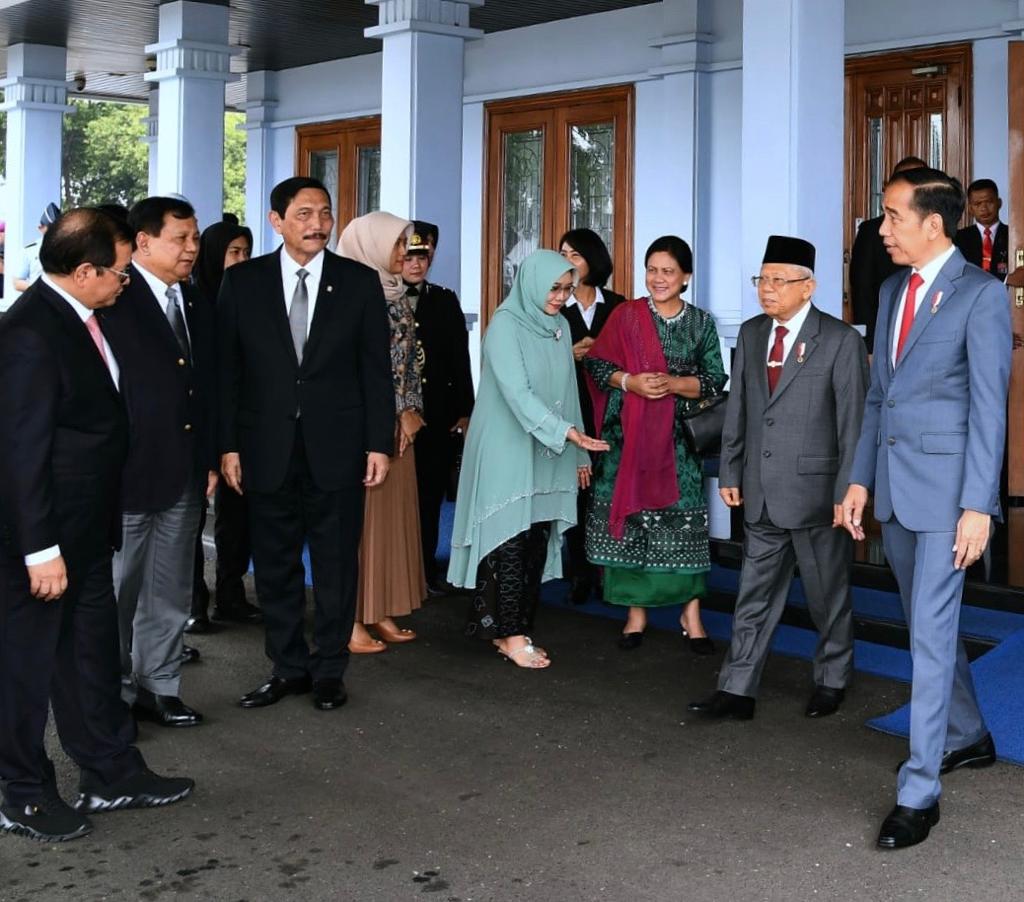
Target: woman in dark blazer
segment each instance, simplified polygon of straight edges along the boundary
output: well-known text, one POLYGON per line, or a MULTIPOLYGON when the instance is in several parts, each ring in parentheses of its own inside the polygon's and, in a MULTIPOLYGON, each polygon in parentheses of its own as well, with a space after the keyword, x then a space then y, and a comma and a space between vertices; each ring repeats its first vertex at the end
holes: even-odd
MULTIPOLYGON (((612 274, 613 266, 609 251, 600 237, 591 229, 579 228, 565 232, 559 243, 560 254, 577 270, 578 282, 562 310, 562 315, 569 323, 584 432, 588 435, 594 435, 593 408, 584 377, 582 362, 604 325, 610 313, 625 298, 603 287, 612 274)), ((597 583, 598 571, 586 558, 584 543, 586 514, 592 491, 588 488, 579 490, 577 525, 565 533, 570 563, 571 583, 569 601, 574 604, 584 604, 589 600, 597 583)))

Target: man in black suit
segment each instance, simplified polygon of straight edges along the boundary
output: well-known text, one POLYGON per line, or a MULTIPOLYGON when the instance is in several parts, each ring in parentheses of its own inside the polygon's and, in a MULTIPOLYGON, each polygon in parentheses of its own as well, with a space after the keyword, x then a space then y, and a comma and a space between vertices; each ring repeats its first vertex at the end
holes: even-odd
POLYGON ((44 841, 63 841, 88 834, 92 826, 85 814, 118 808, 159 806, 186 797, 194 786, 191 780, 152 775, 134 745, 135 726, 120 695, 117 612, 111 576, 112 549, 120 544, 119 483, 128 445, 128 421, 118 387, 119 363, 100 326, 103 310, 114 304, 128 278, 132 238, 124 226, 97 210, 84 209, 67 212, 48 232, 41 245, 42 274, 0 322, 0 494, 0 776, 4 798, 0 810, 0 830, 44 841), (62 746, 81 769, 80 794, 73 811, 60 797, 43 737, 51 703, 62 746))
MULTIPOLYGON (((565 233, 559 244, 560 253, 577 269, 578 282, 562 310, 563 317, 568 321, 576 370, 576 379, 584 430, 588 436, 596 434, 597 428, 593 421, 593 405, 584 375, 582 361, 597 338, 612 311, 625 298, 603 287, 612 275, 613 264, 609 251, 601 238, 592 229, 578 228, 565 233)), ((589 486, 579 490, 577 497, 577 524, 565 533, 571 578, 568 600, 574 604, 583 604, 588 601, 597 585, 599 570, 587 561, 585 548, 586 518, 592 493, 589 486)), ((624 638, 619 644, 625 651, 635 646, 636 638, 624 638)))
POLYGON ((967 261, 1005 282, 1009 270, 1008 241, 1008 227, 998 219, 1002 203, 996 183, 990 179, 977 179, 969 185, 967 191, 967 201, 969 209, 975 221, 974 225, 958 229, 954 241, 967 261))
MULTIPOLYGON (((862 222, 857 232, 851 251, 848 274, 850 287, 850 300, 853 324, 865 326, 865 342, 869 351, 873 347, 874 331, 879 302, 879 293, 882 283, 901 268, 892 262, 879 233, 884 216, 880 215, 862 222)), ((899 161, 894 168, 890 179, 898 173, 927 166, 923 160, 913 155, 899 161)))
POLYGON ((375 271, 325 250, 334 224, 330 197, 322 182, 298 176, 278 184, 271 193, 270 223, 283 240, 283 248, 226 270, 218 302, 221 471, 228 484, 248 498, 255 581, 266 632, 266 653, 273 663, 271 679, 239 701, 246 709, 274 704, 286 695, 313 691, 313 705, 322 711, 343 705, 347 697, 343 681, 354 618, 364 487, 382 484, 393 448, 395 413, 390 354, 390 331, 382 287, 375 271), (311 652, 303 633, 306 601, 302 548, 308 538, 313 574, 315 652, 311 652))
POLYGON ((214 427, 215 386, 213 312, 187 283, 198 251, 199 233, 193 208, 186 201, 169 197, 150 197, 139 202, 130 210, 129 223, 135 242, 130 282, 120 303, 108 315, 107 334, 121 364, 125 398, 131 425, 131 440, 122 485, 124 543, 114 558, 114 579, 121 619, 122 667, 127 701, 134 702, 135 716, 169 727, 189 727, 202 723, 202 715, 181 701, 181 664, 186 660, 183 633, 191 611, 195 547, 204 498, 216 487, 218 466, 214 427))
POLYGON ((407 294, 415 315, 417 347, 422 371, 423 415, 426 425, 417 433, 416 464, 423 557, 428 589, 431 594, 440 594, 447 590, 436 561, 440 514, 458 447, 467 428, 474 400, 466 321, 455 291, 427 282, 427 276, 436 249, 439 231, 435 224, 414 220, 403 270, 403 279, 408 287, 407 294))

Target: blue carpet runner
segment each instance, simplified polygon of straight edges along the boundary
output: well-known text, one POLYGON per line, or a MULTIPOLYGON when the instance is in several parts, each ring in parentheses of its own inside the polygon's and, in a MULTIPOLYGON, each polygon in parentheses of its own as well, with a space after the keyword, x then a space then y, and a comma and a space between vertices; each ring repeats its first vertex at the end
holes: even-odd
MULTIPOLYGON (((1000 643, 973 663, 972 668, 981 707, 993 735, 1000 759, 1024 766, 1024 615, 963 605, 961 617, 961 635, 1000 643)), ((859 640, 855 644, 855 666, 857 671, 909 683, 912 671, 909 651, 859 640)), ((854 588, 854 608, 856 615, 902 624, 904 614, 897 594, 868 588, 854 588)), ((622 621, 627 610, 595 601, 577 607, 567 604, 568 583, 562 579, 544 584, 540 600, 547 605, 622 621)), ((780 624, 773 640, 772 653, 808 660, 812 658, 818 639, 814 631, 780 624)), ((909 705, 868 722, 868 727, 903 737, 909 735, 909 705)), ((730 639, 732 616, 726 613, 707 610, 701 615, 709 636, 723 643, 730 639)), ((733 595, 738 585, 739 571, 714 565, 709 576, 710 589, 733 595)), ((454 505, 446 502, 442 511, 437 557, 446 562, 450 547, 454 505)), ((679 608, 649 609, 649 626, 673 632, 679 630, 679 608)), ((787 603, 806 608, 806 600, 800 580, 795 580, 787 603)), ((307 585, 311 584, 308 550, 303 553, 307 585)))

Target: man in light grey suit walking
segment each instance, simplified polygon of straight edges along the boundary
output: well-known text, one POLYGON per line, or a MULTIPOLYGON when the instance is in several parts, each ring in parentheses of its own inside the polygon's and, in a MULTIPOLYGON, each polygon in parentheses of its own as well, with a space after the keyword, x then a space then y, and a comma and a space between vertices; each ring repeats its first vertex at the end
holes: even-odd
POLYGON ((874 514, 881 523, 885 553, 897 580, 910 633, 913 668, 909 757, 899 770, 897 805, 882 824, 877 844, 883 848, 903 848, 923 841, 939 818, 940 774, 964 766, 980 767, 995 761, 995 749, 977 703, 964 645, 957 636, 965 569, 980 558, 989 540, 991 517, 999 515, 999 481, 1004 442, 1012 331, 1005 291, 998 280, 967 262, 952 242, 965 202, 960 182, 935 169, 920 169, 898 174, 887 185, 883 199, 884 219, 880 232, 893 261, 912 270, 888 278, 881 289, 870 385, 863 423, 843 509, 844 525, 857 540, 863 537, 862 514, 870 491, 874 492, 874 514))
POLYGON ((853 633, 849 578, 853 543, 842 528, 841 509, 858 436, 868 380, 867 357, 861 337, 853 328, 813 306, 815 248, 803 239, 773 236, 768 241, 760 275, 753 278, 764 313, 744 323, 739 334, 723 435, 719 481, 721 497, 729 507, 744 506, 745 532, 743 561, 730 648, 720 674, 718 691, 688 708, 707 717, 752 718, 761 675, 773 634, 786 603, 795 564, 799 565, 810 613, 820 635, 813 668, 815 688, 804 713, 809 717, 824 717, 837 711, 853 671, 853 633))

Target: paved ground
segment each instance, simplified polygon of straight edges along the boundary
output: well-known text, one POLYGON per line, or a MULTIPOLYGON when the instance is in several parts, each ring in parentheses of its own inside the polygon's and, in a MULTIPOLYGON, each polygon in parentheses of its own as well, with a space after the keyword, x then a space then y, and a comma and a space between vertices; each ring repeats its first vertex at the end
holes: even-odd
MULTIPOLYGON (((880 819, 893 803, 894 767, 905 744, 864 728, 867 718, 905 702, 906 686, 861 677, 840 714, 819 723, 801 717, 808 686, 806 665, 778 658, 770 663, 755 721, 707 725, 685 715, 685 702, 712 689, 721 657, 694 659, 671 634, 652 635, 641 650, 622 654, 613 645, 614 623, 569 612, 542 609, 538 634, 555 659, 548 672, 522 672, 458 633, 464 605, 449 598, 413 617, 422 641, 353 662, 349 672, 350 705, 336 712, 315 712, 306 697, 288 699, 271 709, 243 712, 234 701, 268 674, 259 628, 239 627, 197 639, 204 661, 188 670, 184 697, 208 716, 207 726, 176 732, 145 726, 141 746, 154 768, 197 778, 194 797, 167 810, 99 815, 92 836, 61 847, 0 836, 0 900, 308 900, 490 902, 833 900, 1024 900, 1020 863, 1024 839, 1024 781, 1020 770, 1007 765, 948 777, 940 824, 926 844, 897 854, 872 848, 880 819)), ((63 757, 59 765, 63 787, 71 794, 75 774, 63 757)))

